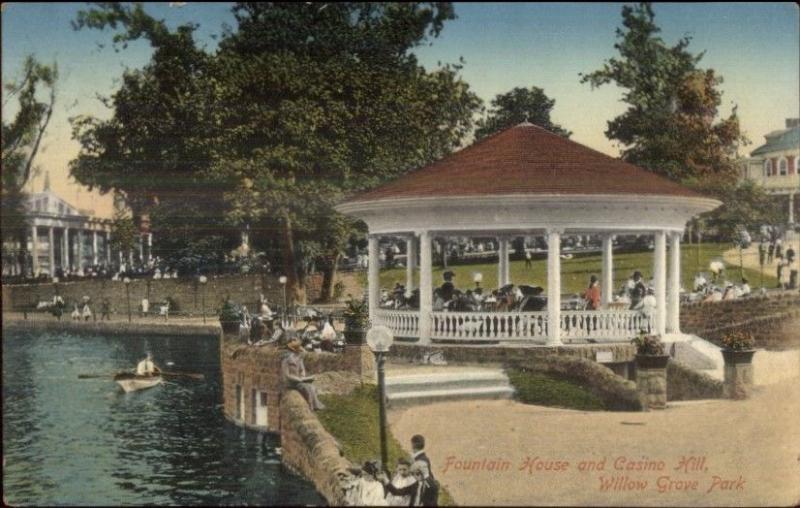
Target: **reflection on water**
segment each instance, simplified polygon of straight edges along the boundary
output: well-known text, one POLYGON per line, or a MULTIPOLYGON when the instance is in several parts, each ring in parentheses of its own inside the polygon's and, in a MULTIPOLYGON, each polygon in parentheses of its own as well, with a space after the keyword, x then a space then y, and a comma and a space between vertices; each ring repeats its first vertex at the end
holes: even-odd
POLYGON ((277 437, 255 434, 226 423, 222 416, 217 342, 213 339, 79 336, 70 334, 17 332, 3 334, 3 489, 6 500, 13 505, 28 504, 91 505, 148 504, 219 505, 320 504, 324 502, 309 483, 285 471, 276 453, 277 437), (133 366, 150 350, 156 363, 175 371, 203 373, 206 381, 174 379, 152 389, 126 394, 109 378, 77 379, 80 373, 110 373, 133 366))

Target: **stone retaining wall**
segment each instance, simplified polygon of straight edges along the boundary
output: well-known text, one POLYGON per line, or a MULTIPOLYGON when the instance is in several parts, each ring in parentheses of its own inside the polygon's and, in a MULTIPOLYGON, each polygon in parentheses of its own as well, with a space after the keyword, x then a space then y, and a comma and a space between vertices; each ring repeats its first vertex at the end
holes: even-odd
POLYGON ((612 358, 611 363, 626 363, 632 361, 635 355, 635 347, 628 343, 600 344, 586 344, 563 346, 528 346, 435 344, 427 346, 423 346, 412 343, 397 342, 393 344, 390 354, 391 360, 412 362, 420 358, 422 354, 437 351, 443 351, 445 360, 451 363, 499 363, 504 364, 516 361, 528 361, 553 355, 580 358, 587 360, 595 361, 598 353, 611 353, 612 358))
POLYGON ((800 294, 796 291, 779 291, 738 300, 709 303, 698 303, 681 306, 681 331, 694 334, 716 343, 728 332, 743 329, 753 332, 757 348, 782 349, 800 346, 800 336, 794 327, 787 327, 786 322, 800 322, 800 294))
POLYGON ((289 469, 311 481, 322 496, 333 506, 340 506, 344 504, 344 493, 342 481, 348 474, 347 469, 353 465, 344 457, 335 440, 324 428, 305 400, 299 392, 291 390, 283 394, 280 405, 280 417, 282 461, 289 469))
POLYGON ((623 411, 635 411, 642 410, 643 404, 635 383, 615 374, 612 370, 586 358, 575 356, 562 356, 552 354, 523 360, 513 360, 508 364, 515 367, 553 374, 559 377, 571 380, 586 388, 603 401, 607 409, 623 411))
POLYGON ((670 360, 667 365, 667 401, 710 399, 722 398, 723 394, 723 385, 722 381, 717 380, 706 374, 695 370, 678 362, 670 360))
MULTIPOLYGON (((223 388, 223 410, 226 418, 239 425, 274 432, 280 432, 281 410, 281 388, 280 369, 281 361, 286 352, 286 348, 273 346, 258 347, 245 345, 233 340, 223 340, 221 344, 221 368, 223 388), (262 392, 266 394, 267 410, 267 426, 263 427, 256 424, 253 403, 253 389, 259 398, 262 392), (237 385, 244 399, 243 412, 237 409, 237 385)), ((310 352, 304 354, 304 364, 309 375, 335 371, 355 372, 365 381, 374 382, 375 374, 373 355, 366 345, 360 346, 347 346, 344 353, 310 352)))
POLYGON ((28 319, 29 320, 14 319, 4 316, 2 326, 4 330, 68 331, 83 333, 93 333, 105 335, 155 335, 160 336, 164 335, 186 337, 210 336, 219 338, 221 331, 219 324, 190 324, 177 322, 173 323, 152 323, 136 322, 132 323, 116 321, 111 322, 97 321, 74 321, 67 319, 61 321, 28 319))
MULTIPOLYGON (((231 275, 209 276, 204 289, 195 278, 167 279, 132 279, 129 287, 132 310, 136 312, 142 299, 147 295, 151 305, 151 312, 155 303, 171 298, 178 304, 178 311, 198 315, 202 312, 204 291, 206 313, 211 315, 220 307, 224 298, 229 295, 232 300, 250 307, 256 305, 262 292, 274 305, 283 302, 283 292, 277 276, 269 274, 248 274, 244 275, 231 275)), ((105 298, 109 299, 113 310, 118 313, 127 313, 126 289, 123 282, 106 279, 92 279, 70 282, 11 285, 3 285, 2 302, 4 309, 20 310, 25 306, 32 307, 39 301, 51 301, 56 292, 62 296, 71 310, 71 302, 78 301, 84 296, 90 296, 96 304, 105 298)), ((309 303, 319 299, 321 292, 322 275, 318 273, 307 278, 306 290, 309 303)), ((337 280, 354 279, 357 275, 344 272, 337 280)))

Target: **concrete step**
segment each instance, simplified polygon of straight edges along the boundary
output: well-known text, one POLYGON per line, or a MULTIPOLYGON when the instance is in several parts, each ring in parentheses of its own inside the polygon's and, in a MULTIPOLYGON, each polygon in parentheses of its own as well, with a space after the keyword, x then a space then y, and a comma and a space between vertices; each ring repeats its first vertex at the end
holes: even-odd
POLYGON ((508 386, 508 377, 501 371, 480 371, 476 372, 442 373, 408 375, 388 377, 386 382, 387 394, 391 394, 432 390, 442 390, 475 388, 499 386, 508 386))
POLYGON ((489 387, 474 387, 457 389, 425 390, 391 394, 387 394, 387 401, 390 407, 394 407, 408 405, 418 405, 445 401, 460 400, 489 399, 507 399, 512 397, 514 393, 513 387, 507 386, 491 386, 489 387))
POLYGON ((434 371, 404 371, 394 372, 387 376, 387 401, 393 406, 430 403, 448 400, 465 400, 510 398, 514 392, 505 373, 502 369, 443 367, 434 371))

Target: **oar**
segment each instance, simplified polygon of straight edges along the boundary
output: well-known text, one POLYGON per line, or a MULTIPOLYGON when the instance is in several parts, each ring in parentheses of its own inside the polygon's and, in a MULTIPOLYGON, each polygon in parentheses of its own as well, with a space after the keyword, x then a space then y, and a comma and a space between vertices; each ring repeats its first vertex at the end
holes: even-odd
POLYGON ((197 373, 185 373, 177 372, 161 371, 160 374, 165 376, 186 377, 194 379, 203 380, 205 375, 197 373))
POLYGON ((113 378, 115 375, 123 373, 128 373, 126 372, 116 372, 116 373, 94 374, 78 374, 78 378, 81 379, 104 378, 113 378))

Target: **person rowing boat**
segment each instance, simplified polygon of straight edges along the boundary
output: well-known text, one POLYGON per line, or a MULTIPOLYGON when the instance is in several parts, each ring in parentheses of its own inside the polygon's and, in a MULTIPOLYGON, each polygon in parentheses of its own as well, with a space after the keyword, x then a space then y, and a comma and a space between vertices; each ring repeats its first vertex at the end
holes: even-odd
POLYGON ((156 366, 152 360, 152 355, 148 351, 146 358, 139 362, 136 369, 136 375, 141 376, 154 376, 160 374, 160 369, 156 366))

